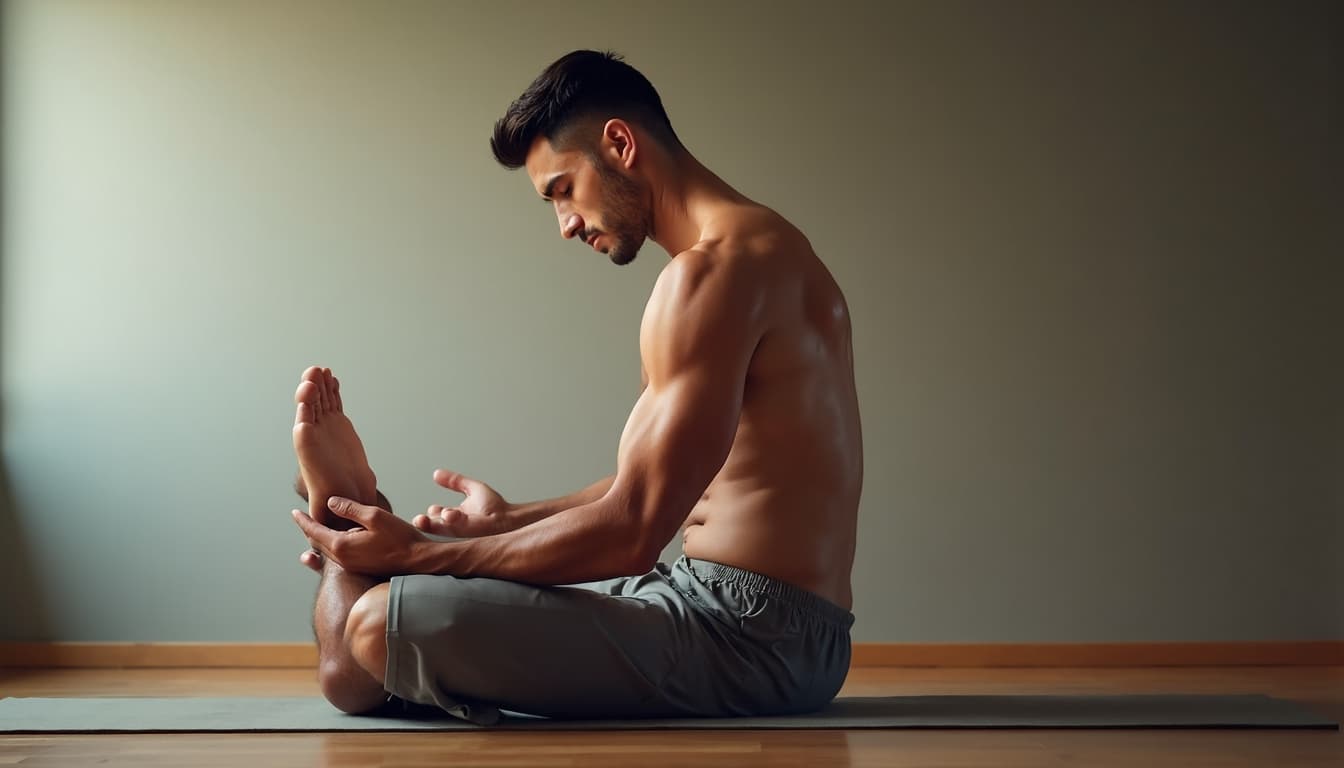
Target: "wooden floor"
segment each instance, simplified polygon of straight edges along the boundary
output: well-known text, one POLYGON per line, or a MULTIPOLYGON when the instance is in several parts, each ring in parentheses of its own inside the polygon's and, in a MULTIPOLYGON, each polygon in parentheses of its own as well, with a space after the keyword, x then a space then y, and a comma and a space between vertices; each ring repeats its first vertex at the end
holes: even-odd
MULTIPOLYGON (((616 766, 641 768, 735 766, 1105 766, 1344 766, 1344 734, 1338 731, 1157 730, 1138 731, 980 731, 890 730, 886 731, 739 731, 500 733, 185 734, 16 736, 0 737, 0 765, 43 766, 333 766, 616 766)), ((1033 669, 944 669, 854 668, 841 695, 1152 693, 1263 693, 1293 700, 1338 720, 1344 720, 1344 668, 1271 668, 1033 669)), ((312 670, 186 669, 90 670, 0 669, 0 696, 69 696, 318 695, 312 670)))

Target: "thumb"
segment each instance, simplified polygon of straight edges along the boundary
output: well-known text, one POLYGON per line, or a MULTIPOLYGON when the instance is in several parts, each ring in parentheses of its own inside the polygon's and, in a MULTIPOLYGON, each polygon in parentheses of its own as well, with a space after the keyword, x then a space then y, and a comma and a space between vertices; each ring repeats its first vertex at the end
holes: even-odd
POLYGON ((350 499, 336 496, 331 496, 328 501, 328 507, 332 512, 341 517, 355 521, 367 529, 371 527, 377 512, 377 508, 359 504, 350 499))
POLYGON ((480 483, 459 473, 443 469, 437 469, 433 474, 434 481, 441 486, 460 493, 469 495, 480 483))

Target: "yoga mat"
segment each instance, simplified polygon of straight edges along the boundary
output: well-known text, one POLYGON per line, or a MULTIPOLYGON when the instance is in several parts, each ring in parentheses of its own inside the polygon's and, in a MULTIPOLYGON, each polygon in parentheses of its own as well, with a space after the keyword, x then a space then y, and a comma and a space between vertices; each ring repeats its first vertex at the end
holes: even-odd
MULTIPOLYGON (((824 711, 806 715, 771 717, 597 720, 552 720, 509 713, 493 730, 836 729, 917 728, 1339 728, 1336 723, 1305 710, 1291 702, 1260 695, 1181 695, 1060 696, 960 695, 838 698, 824 711)), ((0 700, 0 733, 219 732, 482 730, 477 726, 452 718, 346 716, 320 698, 233 698, 11 698, 0 700)))

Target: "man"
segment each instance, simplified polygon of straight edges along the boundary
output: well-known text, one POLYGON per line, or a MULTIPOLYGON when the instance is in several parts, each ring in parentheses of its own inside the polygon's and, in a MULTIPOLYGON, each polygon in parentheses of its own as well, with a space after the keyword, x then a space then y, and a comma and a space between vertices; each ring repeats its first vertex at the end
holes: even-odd
POLYGON ((511 170, 524 166, 537 193, 554 208, 563 238, 575 239, 625 265, 650 237, 671 256, 653 288, 639 331, 644 386, 620 439, 616 474, 564 498, 512 505, 482 482, 440 469, 434 480, 466 497, 457 507, 433 506, 409 524, 392 515, 343 407, 338 382, 328 369, 309 368, 298 387, 294 440, 310 510, 293 516, 316 550, 301 559, 323 573, 315 608, 322 691, 334 705, 348 712, 372 712, 388 701, 433 705, 479 723, 493 722, 501 708, 557 717, 781 714, 817 710, 834 697, 846 676, 850 655, 851 570, 862 475, 862 454, 848 311, 841 292, 803 234, 771 210, 742 196, 698 162, 679 141, 651 83, 615 55, 576 50, 549 66, 497 122, 491 144, 497 160, 511 170), (685 556, 670 568, 654 561, 680 528, 685 556))

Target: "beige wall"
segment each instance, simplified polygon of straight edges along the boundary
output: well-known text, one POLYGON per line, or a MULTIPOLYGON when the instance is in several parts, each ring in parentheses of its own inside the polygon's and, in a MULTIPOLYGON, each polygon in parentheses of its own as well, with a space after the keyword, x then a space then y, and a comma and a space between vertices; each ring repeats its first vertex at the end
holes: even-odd
POLYGON ((5 489, 0 515, 5 640, 304 640, 314 579, 294 562, 302 541, 289 520, 291 394, 300 369, 316 361, 340 371, 384 488, 407 516, 443 498, 428 480, 435 465, 477 474, 516 499, 568 492, 612 470, 617 437, 639 384, 635 325, 664 255, 653 245, 624 270, 562 241, 523 177, 495 167, 485 143, 493 120, 547 62, 575 47, 615 47, 654 81, 688 147, 733 184, 796 221, 808 234, 850 298, 867 453, 856 580, 858 640, 943 642, 1344 639, 1340 229, 1327 230, 1327 212, 1338 214, 1340 53, 1328 4, 1038 3, 197 3, 8 2, 4 18, 4 229, 0 317, 5 489))

